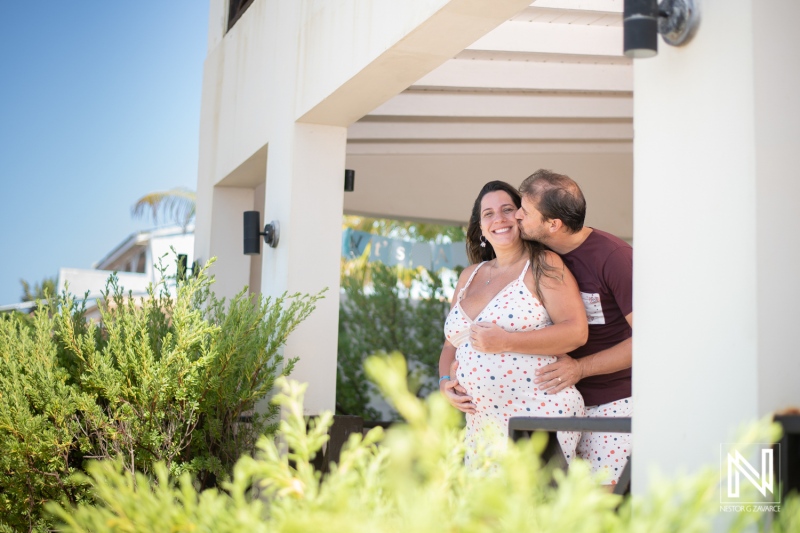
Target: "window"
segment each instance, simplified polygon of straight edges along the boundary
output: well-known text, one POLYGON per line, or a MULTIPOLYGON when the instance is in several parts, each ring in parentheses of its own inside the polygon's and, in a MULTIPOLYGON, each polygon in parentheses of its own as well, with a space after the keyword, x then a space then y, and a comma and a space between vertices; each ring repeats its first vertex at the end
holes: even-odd
POLYGON ((229 0, 229 8, 228 27, 229 31, 253 2, 253 0, 229 0))
POLYGON ((138 273, 143 273, 145 272, 146 260, 146 253, 147 252, 143 251, 142 252, 138 257, 136 266, 134 271, 138 273))

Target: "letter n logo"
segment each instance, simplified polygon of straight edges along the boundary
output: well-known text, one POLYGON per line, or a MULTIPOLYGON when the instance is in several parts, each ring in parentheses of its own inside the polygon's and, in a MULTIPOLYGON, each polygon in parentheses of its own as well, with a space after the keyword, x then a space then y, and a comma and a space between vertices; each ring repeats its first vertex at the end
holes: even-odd
POLYGON ((735 498, 739 497, 740 491, 740 479, 743 475, 762 496, 766 497, 767 490, 774 495, 774 450, 770 448, 766 449, 761 449, 761 474, 736 450, 727 454, 727 493, 728 497, 735 498))

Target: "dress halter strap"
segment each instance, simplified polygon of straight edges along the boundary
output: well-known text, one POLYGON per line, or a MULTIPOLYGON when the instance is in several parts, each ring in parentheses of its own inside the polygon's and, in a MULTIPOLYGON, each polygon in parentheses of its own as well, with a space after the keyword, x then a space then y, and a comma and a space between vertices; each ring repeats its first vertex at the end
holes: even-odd
POLYGON ((518 282, 519 281, 523 280, 526 273, 530 265, 530 258, 526 263, 525 267, 523 268, 522 272, 518 278, 518 282))
POLYGON ((487 262, 485 260, 478 265, 468 279, 467 283, 460 289, 458 297, 459 303, 463 298, 466 290, 469 286, 480 268, 487 262))

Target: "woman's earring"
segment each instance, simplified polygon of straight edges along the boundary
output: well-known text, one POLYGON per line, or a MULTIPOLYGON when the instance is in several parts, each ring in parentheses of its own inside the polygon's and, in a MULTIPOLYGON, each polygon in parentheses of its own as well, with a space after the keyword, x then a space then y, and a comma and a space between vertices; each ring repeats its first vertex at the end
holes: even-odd
POLYGON ((487 242, 484 236, 482 234, 480 237, 480 246, 483 248, 487 247, 486 246, 486 242, 487 242))

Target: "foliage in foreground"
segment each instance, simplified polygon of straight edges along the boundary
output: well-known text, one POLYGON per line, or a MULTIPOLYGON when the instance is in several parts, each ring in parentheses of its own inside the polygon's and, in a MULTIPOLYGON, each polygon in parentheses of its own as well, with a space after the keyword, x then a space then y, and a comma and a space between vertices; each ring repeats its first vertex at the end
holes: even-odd
POLYGON ((78 475, 90 459, 113 459, 128 474, 154 474, 157 467, 172 475, 191 474, 202 488, 229 477, 235 462, 244 453, 252 453, 258 436, 273 433, 277 428, 274 418, 279 408, 273 405, 261 414, 252 412, 256 403, 270 393, 276 377, 291 372, 295 359, 284 361, 279 352, 287 337, 313 309, 318 296, 285 295, 279 298, 258 300, 243 291, 227 303, 214 297, 204 269, 199 276, 169 287, 166 280, 150 290, 147 298, 135 299, 125 293, 112 275, 103 301, 99 302, 100 323, 85 320, 85 303, 78 304, 68 293, 54 299, 32 316, 0 321, 0 523, 17 530, 46 529, 48 523, 42 516, 43 503, 53 500, 75 504, 85 501, 88 487, 78 475))
MULTIPOLYGON (((497 463, 468 471, 463 465, 463 435, 458 429, 458 416, 438 393, 423 402, 407 390, 405 361, 398 355, 368 359, 368 370, 407 421, 384 432, 377 427, 364 436, 352 435, 340 461, 322 481, 309 462, 325 441, 332 416, 326 412, 308 426, 302 410, 303 386, 282 380, 283 393, 275 399, 286 409, 280 432, 290 451, 284 455, 272 437, 259 440, 257 459, 245 457, 236 464, 233 480, 224 486, 225 492, 213 489, 198 493, 186 473, 175 483, 161 466, 154 482, 139 474, 135 479, 123 471, 119 463, 99 462, 90 467, 95 504, 64 507, 52 504, 48 508, 62 521, 61 532, 153 531, 278 532, 336 531, 347 532, 502 532, 535 531, 564 533, 711 531, 718 508, 717 478, 713 471, 677 481, 662 481, 654 493, 622 500, 596 485, 585 464, 576 461, 567 474, 542 467, 537 458, 544 445, 541 437, 511 445, 494 459, 497 463)), ((777 531, 792 531, 800 516, 797 499, 789 501, 773 525, 777 531)), ((763 518, 753 514, 740 514, 729 530, 737 531, 763 518)), ((770 431, 769 424, 763 423, 757 428, 757 441, 770 431)))

